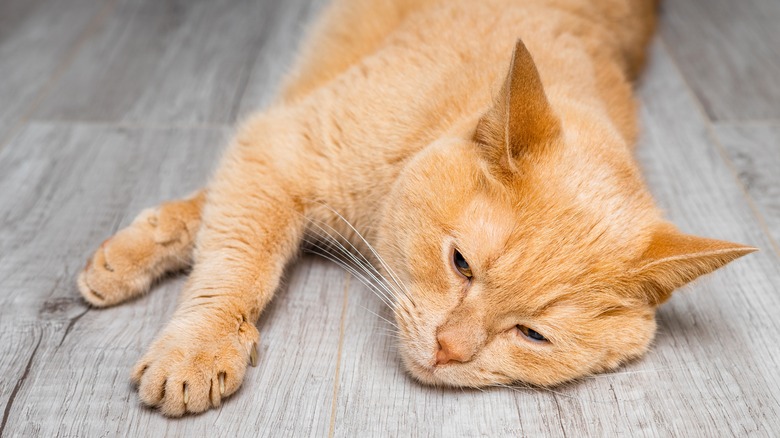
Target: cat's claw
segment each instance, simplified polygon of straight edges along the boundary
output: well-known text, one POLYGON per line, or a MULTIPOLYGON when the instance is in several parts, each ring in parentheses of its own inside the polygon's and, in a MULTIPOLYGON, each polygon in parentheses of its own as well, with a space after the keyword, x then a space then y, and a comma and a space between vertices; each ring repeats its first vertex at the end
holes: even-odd
POLYGON ((257 347, 257 343, 253 343, 250 352, 250 363, 252 367, 256 367, 257 366, 258 356, 257 347))

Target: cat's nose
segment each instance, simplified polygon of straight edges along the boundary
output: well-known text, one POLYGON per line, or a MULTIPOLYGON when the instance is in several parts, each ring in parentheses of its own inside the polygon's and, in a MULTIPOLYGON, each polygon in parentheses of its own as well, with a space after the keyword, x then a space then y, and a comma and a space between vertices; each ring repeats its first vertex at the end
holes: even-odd
POLYGON ((439 347, 435 357, 436 361, 436 365, 443 365, 452 362, 468 362, 473 355, 473 348, 469 343, 460 341, 457 333, 449 332, 443 332, 438 334, 437 339, 439 347))

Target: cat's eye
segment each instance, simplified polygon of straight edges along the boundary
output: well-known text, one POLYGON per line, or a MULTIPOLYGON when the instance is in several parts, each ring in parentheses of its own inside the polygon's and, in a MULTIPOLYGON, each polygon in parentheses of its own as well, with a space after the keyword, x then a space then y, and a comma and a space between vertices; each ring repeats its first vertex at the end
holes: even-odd
POLYGON ((461 275, 467 279, 470 279, 474 276, 468 263, 460 252, 456 249, 454 249, 453 254, 453 263, 456 269, 461 275))
POLYGON ((549 342, 545 337, 536 331, 526 326, 522 325, 517 325, 516 328, 520 334, 522 334, 526 338, 534 342, 549 342))

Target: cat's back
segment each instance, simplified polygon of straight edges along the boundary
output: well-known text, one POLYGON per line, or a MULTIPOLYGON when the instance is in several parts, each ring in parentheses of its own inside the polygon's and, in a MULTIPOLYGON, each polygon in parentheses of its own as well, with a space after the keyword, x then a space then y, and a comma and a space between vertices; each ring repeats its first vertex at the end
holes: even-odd
MULTIPOLYGON (((481 68, 489 67, 492 54, 503 66, 507 50, 511 50, 516 39, 521 36, 527 45, 536 45, 534 39, 549 40, 566 33, 614 47, 618 55, 627 58, 627 68, 634 68, 632 64, 641 64, 641 54, 654 26, 656 0, 352 0, 333 0, 310 32, 308 43, 302 47, 297 66, 291 71, 281 93, 282 101, 299 100, 324 85, 333 85, 334 80, 358 66, 364 74, 371 65, 363 65, 366 60, 377 57, 384 58, 383 71, 399 71, 408 82, 415 82, 405 67, 413 67, 415 54, 435 61, 435 65, 426 67, 445 67, 454 63, 467 64, 467 52, 479 58, 481 68), (399 54, 392 49, 400 45, 410 51, 399 54), (449 52, 459 52, 461 58, 447 58, 449 52), (395 59, 400 55, 410 59, 395 59)), ((544 55, 543 51, 531 49, 536 58, 544 55)))
MULTIPOLYGON (((582 73, 604 68, 620 71, 625 52, 613 29, 641 35, 635 23, 641 20, 640 5, 650 4, 653 0, 336 0, 315 26, 282 95, 280 113, 305 132, 305 142, 294 150, 313 186, 306 190, 328 198, 332 207, 358 221, 359 212, 379 211, 382 199, 408 161, 433 141, 470 129, 492 104, 503 82, 516 41, 521 37, 532 55, 552 101, 561 96, 581 102, 610 102, 610 107, 633 106, 630 90, 614 99, 602 96, 592 76, 582 73), (594 55, 602 58, 594 63, 594 55)), ((289 146, 281 143, 277 154, 288 157, 289 146)), ((607 79, 609 90, 622 86, 607 79)), ((247 129, 245 134, 251 138, 256 131, 247 129)))
POLYGON ((602 59, 614 58, 625 69, 630 69, 641 53, 646 32, 637 23, 651 24, 642 16, 653 0, 441 0, 413 1, 367 0, 352 2, 337 0, 318 24, 282 96, 290 102, 305 102, 320 120, 325 113, 340 121, 338 127, 329 127, 352 137, 340 139, 351 144, 378 136, 405 144, 418 144, 435 138, 455 121, 487 107, 498 90, 516 40, 521 37, 534 57, 546 86, 553 90, 557 84, 570 85, 573 71, 582 70, 581 60, 565 53, 573 43, 603 54, 602 59), (307 69, 307 59, 332 56, 315 69, 307 69), (626 38, 614 38, 617 31, 627 34, 626 38), (342 123, 359 122, 346 128, 342 123))

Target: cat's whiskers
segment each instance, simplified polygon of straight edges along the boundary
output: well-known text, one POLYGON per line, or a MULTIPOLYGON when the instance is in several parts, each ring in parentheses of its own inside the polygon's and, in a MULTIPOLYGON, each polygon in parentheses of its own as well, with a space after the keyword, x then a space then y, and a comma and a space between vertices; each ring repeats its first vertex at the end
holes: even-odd
POLYGON ((523 382, 518 381, 510 385, 497 383, 489 386, 496 387, 506 388, 515 392, 522 393, 525 388, 525 390, 536 391, 542 390, 551 394, 555 397, 560 396, 569 399, 576 400, 581 403, 593 403, 614 405, 615 401, 622 402, 631 402, 640 401, 644 398, 620 400, 616 398, 608 401, 604 400, 586 399, 582 397, 563 393, 544 386, 533 385, 523 382))
POLYGON ((623 371, 607 373, 602 373, 590 375, 583 376, 576 380, 585 379, 592 379, 614 377, 618 377, 626 375, 647 374, 653 373, 657 373, 670 372, 680 370, 685 368, 683 367, 677 367, 673 368, 664 368, 643 370, 623 371))
POLYGON ((356 277, 365 285, 374 292, 391 308, 395 307, 394 295, 387 287, 381 279, 365 265, 366 264, 358 259, 339 242, 335 240, 325 241, 321 240, 313 241, 307 238, 303 238, 305 242, 321 251, 317 252, 311 251, 311 248, 305 248, 311 252, 322 256, 337 263, 356 277), (333 252, 333 248, 341 252, 333 252), (321 245, 329 245, 324 247, 321 245))
MULTIPOLYGON (((311 224, 317 227, 322 234, 314 233, 321 238, 326 237, 327 242, 333 245, 345 256, 374 280, 373 284, 369 284, 364 277, 362 282, 386 302, 388 298, 393 298, 395 304, 388 304, 394 311, 397 317, 402 317, 400 311, 404 311, 408 319, 413 320, 410 313, 406 308, 407 304, 416 307, 413 299, 407 289, 390 267, 361 233, 342 215, 326 204, 318 202, 331 211, 353 231, 381 264, 393 281, 389 281, 385 275, 371 263, 369 259, 339 231, 326 223, 309 217, 305 217, 311 224), (340 240, 346 241, 352 250, 343 245, 340 240), (384 291, 377 290, 376 284, 382 287, 384 291), (322 227, 327 226, 332 232, 322 227), (334 232, 340 239, 335 237, 334 232)), ((343 260, 340 265, 344 266, 346 264, 343 260)), ((354 268, 350 272, 354 274, 354 268)))
POLYGON ((306 248, 306 251, 322 257, 335 263, 347 271, 362 283, 370 290, 376 294, 385 305, 392 308, 394 304, 385 294, 384 292, 377 287, 375 283, 362 274, 366 271, 360 271, 348 262, 339 258, 338 255, 328 251, 320 246, 318 242, 312 241, 308 239, 303 240, 312 247, 306 248), (319 251, 315 250, 314 248, 318 249, 319 251))
POLYGON ((361 305, 360 307, 368 312, 372 314, 394 327, 394 328, 398 328, 397 324, 395 322, 391 321, 375 312, 370 309, 366 308, 366 307, 361 305))
MULTIPOLYGON (((338 248, 363 268, 367 270, 369 268, 373 271, 372 276, 376 278, 377 276, 381 278, 382 285, 386 290, 395 300, 399 299, 399 292, 405 294, 405 291, 400 291, 396 288, 386 278, 368 259, 361 251, 357 248, 342 234, 328 224, 321 221, 317 221, 312 218, 306 218, 309 222, 317 227, 323 233, 335 244, 339 245, 338 248), (320 223, 328 227, 352 248, 352 252, 347 248, 330 232, 321 226, 320 223), (357 259, 357 255, 361 257, 362 261, 357 259)), ((373 250, 367 242, 355 231, 368 247, 373 250)), ((347 223, 354 231, 354 228, 347 222, 347 223)), ((341 215, 340 219, 346 222, 341 215)))
POLYGON ((333 208, 323 202, 318 202, 323 206, 328 209, 346 224, 363 242, 381 264, 391 277, 395 283, 397 287, 401 289, 409 297, 408 289, 400 280, 395 273, 373 247, 364 237, 346 218, 333 208))
POLYGON ((408 307, 417 307, 408 289, 390 267, 361 233, 342 215, 329 206, 319 201, 314 201, 330 211, 350 229, 371 252, 373 258, 380 263, 386 275, 371 262, 368 257, 337 229, 329 224, 298 212, 310 225, 308 235, 304 236, 305 250, 313 254, 318 255, 339 265, 362 283, 393 311, 398 323, 389 320, 368 309, 365 309, 393 327, 395 331, 386 335, 398 340, 408 340, 409 336, 419 331, 416 322, 408 307), (406 330, 401 330, 400 325, 404 325, 406 330))
POLYGON ((396 340, 402 340, 403 338, 399 333, 398 331, 385 328, 378 328, 376 332, 374 333, 396 340))

